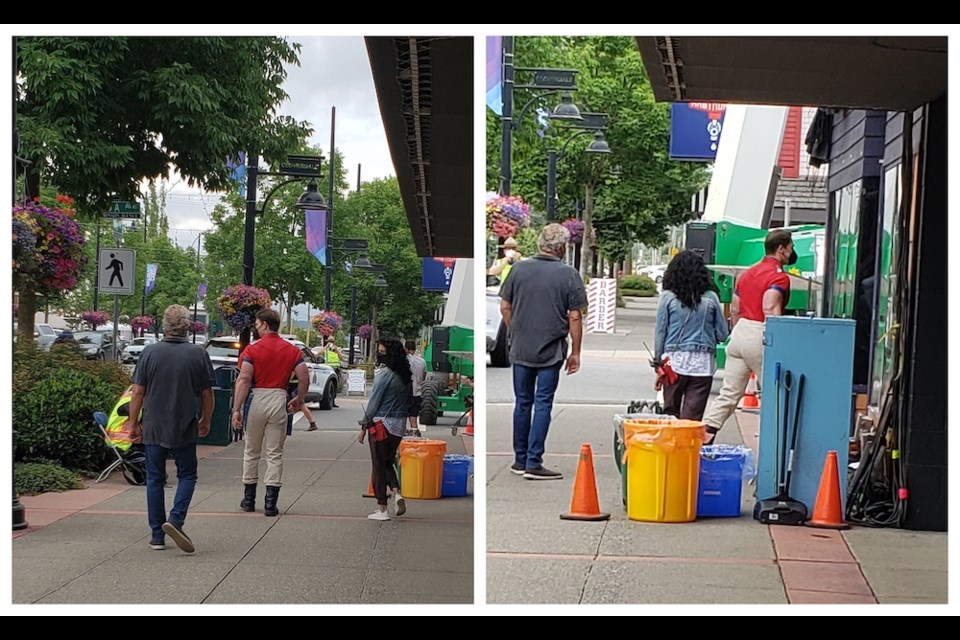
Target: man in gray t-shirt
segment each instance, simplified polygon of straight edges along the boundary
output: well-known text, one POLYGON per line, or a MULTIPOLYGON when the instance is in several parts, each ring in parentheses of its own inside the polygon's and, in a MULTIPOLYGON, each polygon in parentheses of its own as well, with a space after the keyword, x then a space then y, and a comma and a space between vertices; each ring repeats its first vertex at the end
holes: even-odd
POLYGON ((511 467, 512 472, 530 480, 561 479, 562 473, 542 467, 546 438, 550 423, 553 400, 559 381, 560 370, 565 361, 567 374, 578 372, 582 337, 582 310, 588 305, 582 281, 576 270, 560 261, 566 250, 569 233, 561 224, 548 224, 538 238, 540 254, 515 264, 500 290, 501 313, 508 330, 516 402, 513 429, 515 460, 511 467), (572 339, 572 350, 567 354, 567 335, 572 339))
POLYGON ((149 547, 161 551, 165 546, 165 534, 170 536, 180 549, 188 553, 194 552, 194 544, 182 529, 197 480, 197 439, 208 434, 214 406, 213 387, 215 381, 211 362, 203 347, 188 343, 186 336, 191 324, 189 311, 181 305, 171 305, 164 311, 163 322, 164 337, 162 341, 145 347, 135 369, 130 409, 132 433, 144 442, 146 455, 148 520, 152 534, 149 547), (174 458, 177 469, 178 484, 173 505, 168 517, 165 509, 164 484, 168 454, 174 458))

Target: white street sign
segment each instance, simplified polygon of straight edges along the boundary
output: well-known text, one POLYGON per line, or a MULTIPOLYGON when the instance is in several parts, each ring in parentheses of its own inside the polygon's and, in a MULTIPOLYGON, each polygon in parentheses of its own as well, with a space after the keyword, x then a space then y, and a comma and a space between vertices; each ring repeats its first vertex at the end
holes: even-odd
POLYGON ((98 268, 99 278, 98 292, 103 294, 126 295, 133 295, 135 287, 136 261, 136 251, 112 248, 101 248, 99 254, 98 268))

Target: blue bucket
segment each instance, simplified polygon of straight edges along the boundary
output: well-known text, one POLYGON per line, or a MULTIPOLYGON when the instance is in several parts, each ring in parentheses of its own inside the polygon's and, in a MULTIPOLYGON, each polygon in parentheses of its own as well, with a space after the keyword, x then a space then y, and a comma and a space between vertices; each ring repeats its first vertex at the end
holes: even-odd
POLYGON ((446 454, 443 460, 442 485, 441 497, 458 497, 467 495, 467 484, 472 464, 472 459, 470 456, 451 454, 446 454))
POLYGON ((710 445, 701 447, 701 452, 697 512, 697 517, 736 517, 740 515, 742 481, 746 454, 742 448, 725 445, 710 445))

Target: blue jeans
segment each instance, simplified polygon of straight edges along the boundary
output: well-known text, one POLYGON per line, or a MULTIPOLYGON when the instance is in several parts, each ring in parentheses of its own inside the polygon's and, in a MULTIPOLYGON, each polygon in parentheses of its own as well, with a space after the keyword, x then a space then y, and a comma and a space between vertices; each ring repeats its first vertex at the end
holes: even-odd
POLYGON ((154 541, 160 541, 165 537, 161 527, 167 520, 176 525, 182 527, 196 486, 198 464, 195 443, 176 449, 170 449, 157 445, 146 445, 147 498, 148 520, 154 541), (178 484, 173 505, 168 519, 165 508, 164 484, 166 475, 165 469, 168 452, 174 458, 177 470, 178 484))
POLYGON ((516 464, 524 465, 525 469, 537 469, 541 467, 547 433, 549 428, 554 395, 558 386, 563 361, 546 367, 530 367, 517 364, 513 364, 513 382, 516 399, 513 428, 515 459, 516 464))

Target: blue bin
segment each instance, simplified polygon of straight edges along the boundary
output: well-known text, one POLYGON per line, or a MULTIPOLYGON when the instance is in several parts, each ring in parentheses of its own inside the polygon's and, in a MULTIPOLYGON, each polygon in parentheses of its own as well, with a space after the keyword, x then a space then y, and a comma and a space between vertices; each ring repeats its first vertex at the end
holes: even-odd
POLYGON ((738 517, 740 513, 742 480, 746 454, 744 448, 725 445, 704 445, 701 450, 699 485, 696 517, 738 517))
POLYGON ((467 495, 467 485, 470 469, 472 465, 472 459, 470 456, 451 454, 446 454, 443 459, 442 482, 441 497, 458 497, 467 495))

